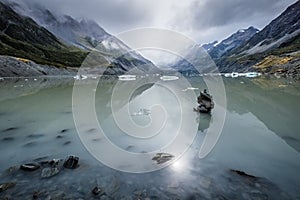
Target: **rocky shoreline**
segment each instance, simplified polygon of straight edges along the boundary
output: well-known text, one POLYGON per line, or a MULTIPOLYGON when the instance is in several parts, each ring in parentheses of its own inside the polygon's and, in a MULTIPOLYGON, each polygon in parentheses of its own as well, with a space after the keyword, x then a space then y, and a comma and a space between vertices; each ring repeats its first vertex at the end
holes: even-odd
POLYGON ((40 65, 30 60, 10 56, 6 56, 0 55, 0 77, 27 77, 48 76, 72 76, 76 75, 78 69, 76 68, 59 68, 52 66, 44 65, 40 65))
POLYGON ((238 170, 230 169, 224 171, 222 175, 223 179, 218 181, 211 177, 198 174, 193 175, 198 178, 194 185, 178 177, 172 180, 168 178, 174 176, 168 171, 164 171, 148 174, 135 175, 129 174, 123 174, 116 172, 103 172, 107 170, 100 167, 90 167, 88 163, 80 162, 78 157, 72 156, 67 156, 66 160, 60 159, 52 159, 48 160, 47 157, 35 159, 32 163, 28 163, 10 167, 1 174, 0 191, 0 200, 17 199, 44 199, 48 200, 71 199, 121 199, 128 200, 139 199, 143 200, 160 199, 216 199, 220 200, 233 199, 243 199, 248 200, 259 199, 263 200, 268 199, 290 199, 289 195, 282 191, 266 179, 254 176, 238 170), (138 183, 139 179, 144 180, 142 184, 138 183), (158 182, 157 176, 161 180, 158 182))

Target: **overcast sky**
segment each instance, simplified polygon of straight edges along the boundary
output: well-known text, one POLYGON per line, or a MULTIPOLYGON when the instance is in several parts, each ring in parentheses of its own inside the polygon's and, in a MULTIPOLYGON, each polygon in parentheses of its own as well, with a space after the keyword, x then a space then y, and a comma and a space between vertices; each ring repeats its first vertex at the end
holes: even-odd
POLYGON ((102 27, 110 33, 114 34, 131 29, 142 27, 155 27, 168 29, 178 31, 192 38, 198 42, 203 43, 223 39, 239 29, 253 26, 261 29, 282 12, 291 4, 297 0, 84 0, 30 0, 31 2, 35 1, 53 10, 56 10, 70 15, 76 18, 87 18, 92 19, 99 23, 102 27))

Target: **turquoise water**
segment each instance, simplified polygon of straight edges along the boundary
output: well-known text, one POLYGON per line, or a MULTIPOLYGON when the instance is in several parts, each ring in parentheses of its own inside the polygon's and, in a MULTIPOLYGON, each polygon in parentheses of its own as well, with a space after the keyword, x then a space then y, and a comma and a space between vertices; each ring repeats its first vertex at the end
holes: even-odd
MULTIPOLYGON (((85 199, 100 198, 90 193, 95 185, 101 186, 106 194, 101 199, 116 199, 225 199, 300 199, 300 176, 298 172, 300 168, 300 122, 299 115, 300 83, 292 80, 271 78, 224 78, 227 103, 226 107, 220 106, 226 110, 225 122, 219 140, 206 158, 200 159, 198 154, 211 123, 219 120, 217 111, 207 115, 194 113, 191 107, 196 106, 196 99, 187 97, 198 95, 199 91, 207 87, 202 77, 192 77, 187 79, 193 88, 177 91, 183 97, 180 101, 173 92, 155 83, 148 84, 131 91, 131 87, 146 77, 135 80, 121 83, 124 95, 131 93, 128 110, 121 112, 125 105, 123 101, 118 102, 117 116, 125 114, 138 125, 143 126, 158 118, 157 123, 165 122, 157 134, 146 139, 133 139, 122 130, 114 120, 111 107, 111 100, 116 84, 120 84, 117 79, 101 79, 96 88, 92 88, 90 79, 80 81, 80 87, 95 92, 95 113, 103 130, 110 141, 125 151, 144 154, 161 149, 176 137, 176 132, 181 126, 180 121, 188 119, 190 127, 186 127, 188 137, 195 137, 191 144, 180 144, 187 148, 187 151, 174 152, 173 163, 158 171, 136 174, 121 172, 107 166, 99 161, 86 149, 79 136, 74 121, 73 111, 80 105, 72 103, 72 96, 74 80, 70 78, 9 79, 0 82, 0 173, 1 171, 0 184, 6 182, 16 182, 15 186, 0 193, 0 197, 11 197, 17 199, 31 199, 34 191, 40 191, 40 198, 75 199, 81 198, 85 199), (59 174, 48 179, 41 179, 41 171, 25 172, 18 170, 6 171, 10 167, 33 161, 50 160, 54 158, 64 158, 70 154, 80 156, 80 167, 74 170, 62 170, 59 174), (242 171, 258 178, 251 178, 234 173, 230 169, 242 171), (151 108, 152 104, 163 105, 162 115, 151 108), (182 120, 181 109, 187 113, 182 120)), ((146 168, 157 167, 150 157, 133 160, 112 153, 104 148, 102 153, 125 165, 120 167, 126 169, 142 166, 146 168)), ((104 147, 103 138, 99 136, 97 127, 78 123, 77 128, 86 132, 87 145, 98 145, 104 147)), ((168 85, 180 85, 181 76, 178 80, 169 80, 168 85)), ((88 97, 82 94, 82 105, 89 105, 88 97)), ((144 131, 139 136, 147 136, 144 131)))

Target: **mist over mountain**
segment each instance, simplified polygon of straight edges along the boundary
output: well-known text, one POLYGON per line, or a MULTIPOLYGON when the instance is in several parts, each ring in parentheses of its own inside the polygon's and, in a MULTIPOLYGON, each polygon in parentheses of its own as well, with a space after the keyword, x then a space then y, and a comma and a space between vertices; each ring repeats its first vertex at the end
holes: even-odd
POLYGON ((1 54, 19 57, 29 59, 41 64, 47 64, 57 66, 79 67, 82 63, 87 55, 96 48, 102 58, 100 63, 102 68, 98 71, 93 68, 93 73, 104 73, 103 70, 109 74, 118 74, 123 73, 136 66, 144 65, 144 69, 154 68, 154 65, 148 60, 144 58, 138 53, 131 50, 128 46, 118 39, 108 33, 94 21, 86 19, 76 20, 70 16, 59 13, 54 13, 47 9, 37 4, 27 4, 23 2, 19 3, 4 0, 1 4, 1 24, 2 30, 0 43, 6 48, 1 48, 1 54), (25 48, 24 46, 23 42, 26 42, 25 48), (63 54, 61 50, 65 51, 63 54), (41 45, 38 47, 34 46, 41 45))

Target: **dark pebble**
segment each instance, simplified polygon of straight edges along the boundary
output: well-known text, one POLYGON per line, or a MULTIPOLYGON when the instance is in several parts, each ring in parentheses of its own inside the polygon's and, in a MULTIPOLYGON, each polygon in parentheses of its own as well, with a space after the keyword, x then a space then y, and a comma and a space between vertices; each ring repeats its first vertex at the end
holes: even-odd
POLYGON ((60 139, 65 138, 63 136, 59 135, 55 137, 58 139, 60 139))
POLYGON ((64 129, 59 132, 61 133, 65 133, 69 131, 69 129, 64 129))
POLYGON ((28 135, 27 138, 32 138, 30 139, 34 138, 33 139, 42 137, 45 135, 41 134, 30 134, 32 135, 28 135))
POLYGON ((8 132, 13 131, 19 129, 18 127, 12 127, 8 128, 2 131, 3 132, 8 132))
POLYGON ((236 170, 231 169, 230 171, 235 173, 241 176, 247 177, 250 178, 258 178, 254 176, 246 173, 242 171, 236 170))
POLYGON ((3 141, 11 141, 15 139, 12 137, 6 137, 1 140, 3 141))
POLYGON ((92 133, 96 132, 96 129, 94 128, 92 128, 87 131, 88 133, 92 133))
POLYGON ((6 190, 15 186, 16 184, 17 183, 10 182, 8 183, 6 183, 0 184, 0 192, 6 191, 6 190))
POLYGON ((36 142, 28 142, 30 143, 26 143, 26 144, 22 146, 25 147, 31 147, 36 145, 38 143, 36 142))
POLYGON ((62 145, 67 145, 71 144, 71 141, 67 141, 62 145))
POLYGON ((33 199, 38 199, 39 197, 39 192, 37 191, 35 191, 33 195, 33 199))
POLYGON ((100 187, 97 186, 93 188, 92 192, 94 195, 98 195, 104 192, 102 190, 100 187))
POLYGON ((25 171, 34 171, 40 168, 40 165, 37 163, 26 163, 28 164, 24 164, 20 165, 20 169, 21 169, 25 171))
POLYGON ((126 149, 127 151, 133 148, 135 146, 130 145, 126 147, 126 149))

